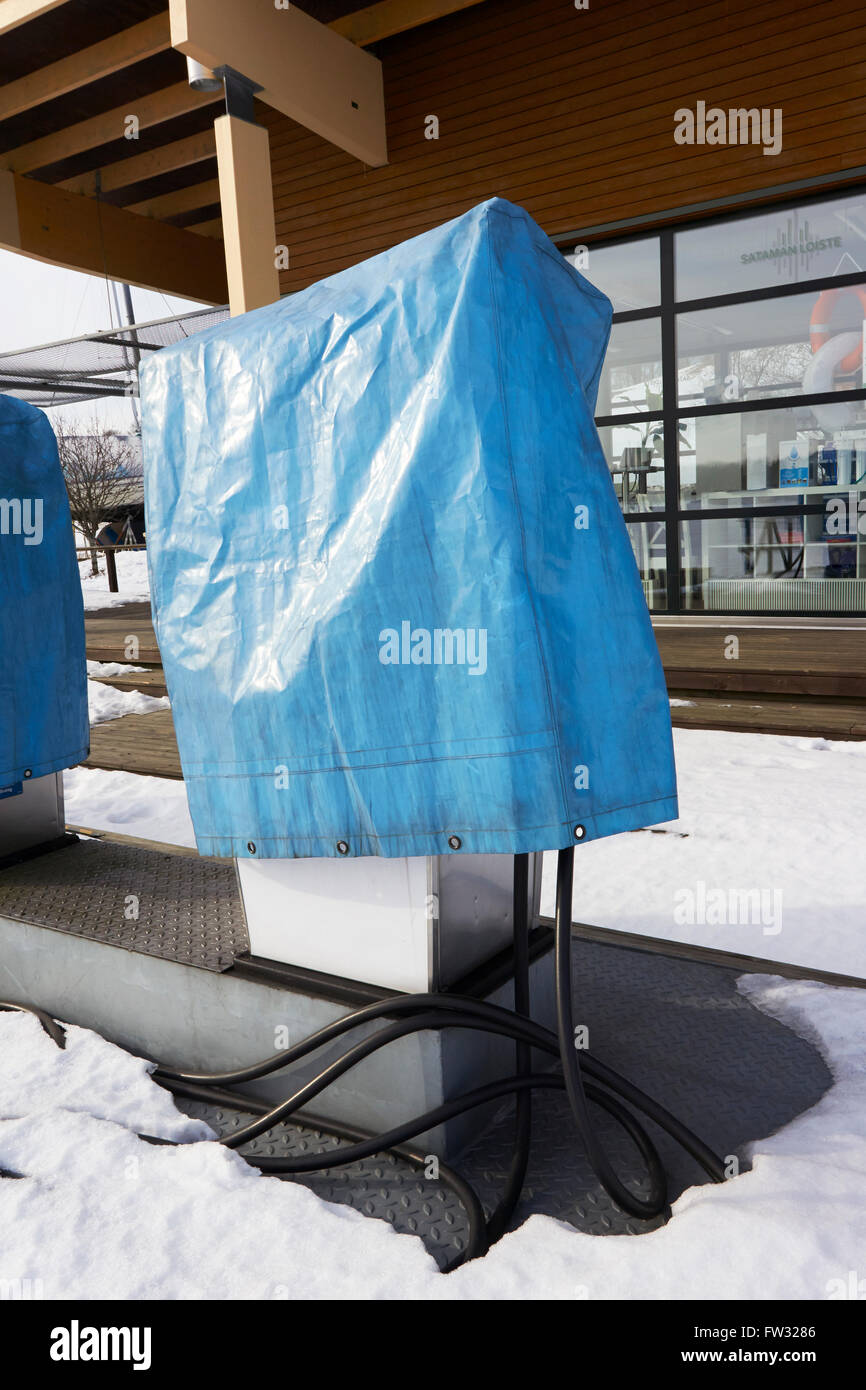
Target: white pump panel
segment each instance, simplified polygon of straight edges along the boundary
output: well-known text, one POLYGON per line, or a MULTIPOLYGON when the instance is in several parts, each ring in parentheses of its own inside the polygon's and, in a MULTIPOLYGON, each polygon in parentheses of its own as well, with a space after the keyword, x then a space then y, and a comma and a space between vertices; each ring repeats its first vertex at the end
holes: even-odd
MULTIPOLYGON (((511 943, 513 859, 508 855, 458 855, 398 858, 236 860, 238 878, 253 955, 406 992, 444 989, 511 943)), ((530 924, 534 926, 539 910, 542 855, 530 855, 530 924)))

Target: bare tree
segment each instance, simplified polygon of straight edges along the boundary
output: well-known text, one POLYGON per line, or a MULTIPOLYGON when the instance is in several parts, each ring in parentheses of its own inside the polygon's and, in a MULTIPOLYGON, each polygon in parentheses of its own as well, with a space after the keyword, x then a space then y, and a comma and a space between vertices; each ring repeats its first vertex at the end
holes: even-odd
POLYGON ((61 466, 64 474, 73 520, 79 527, 90 547, 92 574, 98 574, 97 533, 109 514, 128 499, 131 484, 140 474, 139 458, 126 437, 103 427, 95 416, 88 424, 75 424, 61 415, 53 421, 61 466))

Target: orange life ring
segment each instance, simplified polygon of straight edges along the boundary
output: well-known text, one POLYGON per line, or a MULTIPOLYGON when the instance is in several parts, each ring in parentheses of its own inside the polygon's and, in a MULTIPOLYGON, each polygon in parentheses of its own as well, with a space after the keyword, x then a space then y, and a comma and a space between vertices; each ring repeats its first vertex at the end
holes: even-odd
MULTIPOLYGON (((828 341, 831 335, 829 321, 834 307, 840 296, 846 293, 854 293, 860 300, 866 319, 866 287, 850 286, 838 289, 827 289, 820 294, 814 305, 810 319, 810 344, 813 355, 828 341)), ((838 371, 842 374, 849 374, 855 372, 862 362, 863 353, 862 344, 841 360, 838 371)))

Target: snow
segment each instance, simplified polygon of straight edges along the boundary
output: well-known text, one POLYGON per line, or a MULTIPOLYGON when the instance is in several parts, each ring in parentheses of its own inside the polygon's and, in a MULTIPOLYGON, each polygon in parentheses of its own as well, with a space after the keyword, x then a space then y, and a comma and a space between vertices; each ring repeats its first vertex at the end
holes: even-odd
POLYGON ((96 677, 101 676, 109 677, 124 676, 131 673, 145 672, 151 668, 116 662, 102 662, 94 660, 87 660, 86 664, 88 676, 96 677))
POLYGON ((157 710, 170 708, 169 697, 153 697, 138 691, 122 691, 96 681, 89 679, 87 683, 89 716, 91 726, 129 714, 146 714, 157 710))
POLYGON ((119 833, 170 844, 195 848, 195 839, 183 781, 79 766, 63 773, 66 823, 92 829, 119 833))
MULTIPOLYGON (((762 734, 679 729, 674 731, 681 817, 662 828, 676 833, 630 833, 580 845, 575 856, 574 918, 585 923, 866 978, 866 918, 860 824, 866 768, 866 743, 762 734)), ((552 915, 555 863, 547 856, 542 910, 552 915)))
POLYGON ((817 1105, 776 1134, 751 1145, 752 1169, 720 1185, 689 1188, 675 1204, 667 1227, 643 1236, 592 1237, 549 1217, 533 1216, 482 1259, 443 1277, 417 1237, 396 1234, 387 1223, 321 1200, 300 1184, 261 1176, 234 1153, 203 1138, 203 1127, 175 1112, 171 1100, 147 1078, 148 1066, 80 1028, 69 1028, 66 1051, 59 1051, 31 1017, 0 1014, 0 1166, 25 1176, 0 1182, 0 1228, 4 1230, 3 1278, 38 1281, 44 1298, 277 1299, 789 1299, 824 1300, 860 1291, 866 1226, 866 992, 750 975, 739 983, 753 1004, 818 1042, 834 1076, 834 1085, 817 1105), (182 1140, 181 1147, 149 1145, 135 1131, 182 1140))
POLYGON ((94 577, 91 572, 90 558, 79 562, 82 590, 85 610, 91 610, 121 606, 127 603, 147 601, 150 593, 146 550, 131 550, 127 553, 115 552, 119 591, 113 595, 109 590, 104 557, 99 559, 100 573, 94 577))

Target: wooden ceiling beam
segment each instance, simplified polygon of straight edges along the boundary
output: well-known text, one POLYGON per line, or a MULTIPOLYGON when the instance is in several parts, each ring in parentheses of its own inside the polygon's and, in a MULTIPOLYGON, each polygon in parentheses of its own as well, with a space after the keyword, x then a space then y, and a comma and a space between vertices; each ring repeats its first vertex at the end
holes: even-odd
POLYGON ((20 25, 35 19, 66 2, 66 0, 3 0, 0 4, 0 34, 10 31, 20 25))
POLYGON ((139 129, 149 127, 223 100, 222 92, 196 92, 184 81, 136 99, 131 99, 122 106, 83 121, 0 155, 0 167, 16 173, 28 173, 121 138, 128 133, 130 117, 136 117, 139 129))
POLYGON ((196 210, 220 202, 220 191, 218 179, 214 179, 129 205, 126 210, 132 213, 155 219, 168 217, 196 210))
POLYGON ((201 132, 170 143, 61 182, 57 186, 87 196, 96 196, 98 192, 107 193, 201 162, 216 155, 216 145, 213 127, 201 132))
POLYGON ((220 242, 35 180, 0 170, 0 246, 46 262, 213 304, 224 304, 228 296, 224 252, 220 242))
MULTIPOLYGON (((170 47, 170 26, 167 11, 31 73, 0 88, 0 120, 4 120, 112 74, 125 67, 143 60, 170 47)), ((0 3, 0 16, 4 7, 0 3)))
POLYGON ((483 2, 480 0, 378 0, 380 1, 330 22, 329 27, 355 44, 362 47, 483 2))
POLYGON ((198 235, 222 239, 223 237, 223 225, 221 216, 203 222, 192 225, 186 229, 198 235))
POLYGON ((172 47, 214 70, 230 65, 258 87, 259 99, 374 168, 387 163, 382 67, 377 58, 317 21, 296 5, 278 9, 266 0, 240 5, 237 0, 170 0, 172 47))

